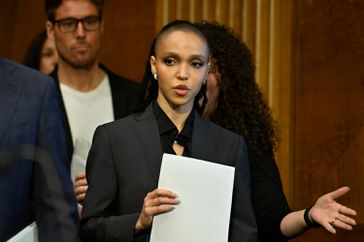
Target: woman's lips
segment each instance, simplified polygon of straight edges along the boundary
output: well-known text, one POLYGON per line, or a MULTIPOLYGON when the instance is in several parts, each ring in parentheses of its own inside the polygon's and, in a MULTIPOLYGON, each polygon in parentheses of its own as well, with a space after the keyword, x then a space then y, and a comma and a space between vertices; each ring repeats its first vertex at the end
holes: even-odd
POLYGON ((177 86, 176 86, 173 88, 176 94, 180 96, 184 96, 188 94, 189 90, 189 88, 188 88, 184 85, 179 85, 177 86))

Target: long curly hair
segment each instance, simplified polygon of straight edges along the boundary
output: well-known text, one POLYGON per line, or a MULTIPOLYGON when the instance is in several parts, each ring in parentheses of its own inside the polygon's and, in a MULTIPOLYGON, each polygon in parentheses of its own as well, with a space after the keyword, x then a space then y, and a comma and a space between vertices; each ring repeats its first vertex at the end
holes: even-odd
POLYGON ((249 149, 255 152, 271 151, 275 149, 277 141, 276 129, 276 125, 272 117, 271 110, 263 98, 263 96, 255 80, 255 66, 254 66, 251 53, 247 47, 232 30, 216 22, 210 23, 204 21, 195 24, 205 36, 209 44, 211 57, 216 60, 217 69, 221 76, 221 78, 218 84, 219 92, 216 110, 208 117, 211 121, 223 127, 241 135, 246 139, 249 149))

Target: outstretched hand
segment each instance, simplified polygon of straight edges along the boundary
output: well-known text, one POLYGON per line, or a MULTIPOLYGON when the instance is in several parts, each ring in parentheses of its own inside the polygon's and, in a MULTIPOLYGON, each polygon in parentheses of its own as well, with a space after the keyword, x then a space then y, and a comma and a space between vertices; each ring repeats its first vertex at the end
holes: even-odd
POLYGON ((356 216, 356 211, 343 205, 342 205, 335 201, 340 197, 346 194, 350 189, 349 187, 343 187, 331 192, 324 195, 319 198, 311 209, 310 214, 310 219, 320 224, 330 232, 334 234, 336 233, 335 228, 339 228, 347 230, 352 230, 356 223, 352 216, 356 216))
POLYGON ((150 191, 144 199, 143 207, 136 224, 135 229, 136 233, 151 228, 152 224, 153 217, 156 215, 168 212, 173 210, 175 205, 179 204, 179 200, 176 194, 170 191, 163 189, 156 189, 151 192, 150 191))

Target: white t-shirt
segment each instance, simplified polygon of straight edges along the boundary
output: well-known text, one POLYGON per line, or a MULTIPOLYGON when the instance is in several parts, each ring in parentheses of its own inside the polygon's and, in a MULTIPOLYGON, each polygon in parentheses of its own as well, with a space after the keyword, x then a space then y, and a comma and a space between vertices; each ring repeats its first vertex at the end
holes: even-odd
MULTIPOLYGON (((89 92, 82 92, 74 89, 61 83, 60 86, 63 99, 71 131, 75 151, 77 154, 77 146, 88 147, 89 149, 94 132, 97 126, 114 120, 113 108, 111 92, 108 75, 105 75, 105 77, 97 87, 89 92)), ((88 154, 88 149, 81 152, 88 154)), ((86 154, 78 154, 83 156, 86 154)))

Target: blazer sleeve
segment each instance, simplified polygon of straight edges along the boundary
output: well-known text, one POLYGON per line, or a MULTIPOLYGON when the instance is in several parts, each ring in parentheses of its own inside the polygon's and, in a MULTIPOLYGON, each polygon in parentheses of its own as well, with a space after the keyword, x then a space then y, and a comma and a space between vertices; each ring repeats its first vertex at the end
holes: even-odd
POLYGON ((111 144, 109 140, 108 134, 104 126, 99 126, 96 130, 94 136, 91 149, 89 154, 86 168, 87 180, 89 185, 87 193, 84 201, 84 205, 82 215, 80 236, 82 241, 122 241, 126 242, 139 241, 134 236, 134 228, 139 215, 138 213, 130 214, 118 215, 116 198, 117 190, 117 178, 112 156, 111 148, 111 144))
POLYGON ((247 148, 245 143, 242 137, 240 137, 236 155, 235 174, 235 179, 233 195, 231 218, 229 238, 229 242, 257 242, 257 227, 254 214, 253 209, 250 193, 251 193, 251 180, 247 148))
POLYGON ((39 240, 40 242, 51 241, 77 241, 78 221, 77 209, 75 196, 73 192, 73 187, 69 172, 70 166, 66 145, 63 122, 60 108, 59 97, 53 81, 48 77, 44 77, 44 79, 38 80, 39 84, 38 89, 45 86, 41 103, 42 102, 38 127, 37 143, 34 152, 35 158, 33 179, 34 179, 33 197, 35 206, 35 216, 37 224, 39 240), (47 83, 43 86, 41 83, 47 83))

